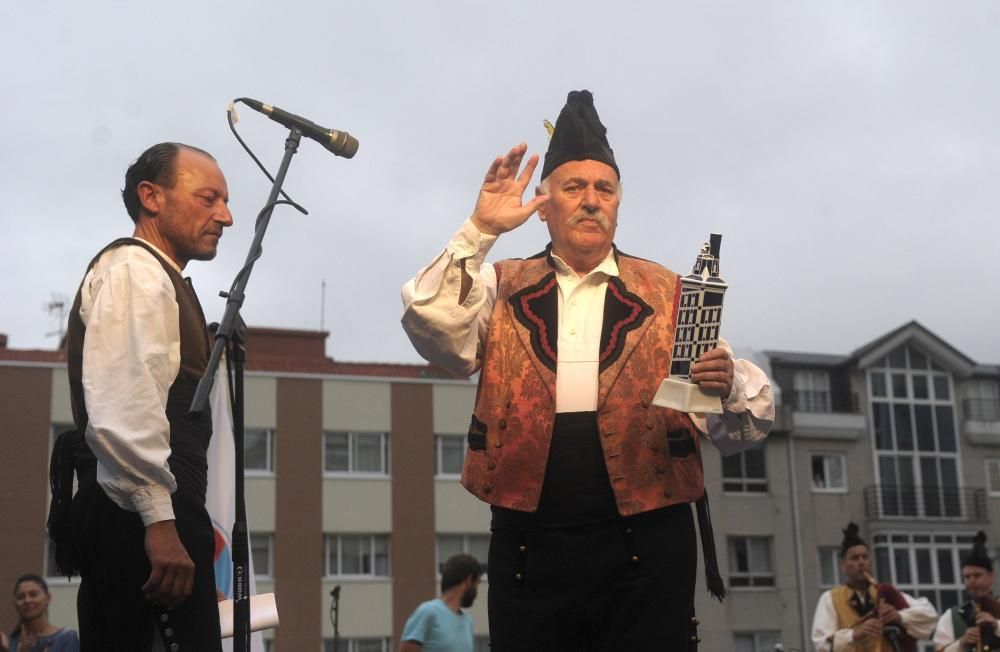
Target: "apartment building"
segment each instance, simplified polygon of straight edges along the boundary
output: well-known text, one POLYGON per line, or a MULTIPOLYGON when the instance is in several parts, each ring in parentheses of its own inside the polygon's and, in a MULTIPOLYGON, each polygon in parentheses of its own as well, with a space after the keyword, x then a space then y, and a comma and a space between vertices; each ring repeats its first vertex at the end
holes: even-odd
MULTIPOLYGON (((697 595, 702 649, 748 652, 807 649, 812 610, 821 591, 839 582, 836 552, 845 523, 856 520, 873 549, 876 576, 945 608, 961 600, 960 560, 976 530, 985 530, 995 544, 1000 536, 1000 368, 971 360, 938 336, 913 321, 845 355, 768 351, 760 357, 780 392, 778 420, 767 443, 723 460, 710 444, 703 449, 720 565, 731 592, 723 605, 711 600, 700 580, 697 595)), ((364 652, 396 650, 403 623, 416 604, 437 594, 437 563, 455 552, 467 551, 486 561, 490 510, 458 485, 475 384, 426 365, 340 362, 324 356, 326 332, 250 329, 246 389, 247 500, 257 591, 277 593, 282 626, 266 634, 269 649, 333 651, 335 614, 343 651, 364 652), (331 592, 339 586, 338 608, 334 615, 331 592)), ((0 457, 6 461, 0 483, 0 510, 9 526, 0 545, 0 586, 10 586, 20 572, 41 570, 52 576, 43 525, 47 502, 47 458, 52 434, 71 421, 63 351, 11 350, 0 335, 0 457)), ((73 625, 76 582, 52 577, 54 623, 73 625)), ((488 573, 473 611, 478 651, 488 650, 486 608, 488 573)), ((0 628, 13 624, 13 610, 0 611, 0 628)))

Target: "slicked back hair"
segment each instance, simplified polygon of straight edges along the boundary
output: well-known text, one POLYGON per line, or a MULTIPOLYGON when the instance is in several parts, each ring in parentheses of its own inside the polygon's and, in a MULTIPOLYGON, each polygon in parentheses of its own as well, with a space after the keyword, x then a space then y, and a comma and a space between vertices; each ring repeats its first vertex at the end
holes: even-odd
POLYGON ((143 152, 129 167, 125 176, 125 185, 121 192, 126 209, 133 222, 137 221, 142 212, 142 206, 138 194, 138 185, 145 180, 171 189, 176 181, 176 157, 182 148, 205 155, 214 161, 214 156, 199 148, 176 142, 164 142, 152 146, 143 152))
POLYGON ((459 585, 467 578, 471 576, 477 579, 481 576, 483 571, 480 562, 473 556, 466 554, 459 554, 451 557, 445 561, 442 569, 441 586, 442 593, 455 586, 459 585))

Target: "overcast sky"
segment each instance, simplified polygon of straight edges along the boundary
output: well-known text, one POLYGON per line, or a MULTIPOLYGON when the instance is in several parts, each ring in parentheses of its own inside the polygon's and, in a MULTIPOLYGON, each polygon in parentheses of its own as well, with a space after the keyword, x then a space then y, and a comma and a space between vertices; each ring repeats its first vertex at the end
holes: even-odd
MULTIPOLYGON (((221 317, 224 306, 216 291, 228 288, 249 247, 255 216, 271 188, 228 131, 224 110, 232 97, 251 96, 357 136, 361 148, 353 160, 340 159, 306 140, 292 163, 284 188, 311 213, 277 210, 249 284, 243 315, 252 325, 319 329, 322 281, 326 280, 328 354, 347 361, 419 361, 399 325, 400 285, 438 252, 469 213, 491 158, 520 141, 543 153, 547 143, 542 119, 555 120, 570 89, 591 89, 626 185, 617 240, 620 249, 686 273, 710 231, 723 233, 722 273, 729 283, 721 333, 738 347, 846 353, 914 318, 979 363, 1000 363, 996 332, 1000 332, 1000 2, 853 1, 579 2, 509 1, 162 3, 9 0, 0 3, 2 238, 0 242, 0 327, 15 348, 54 348, 58 323, 44 308, 52 299, 72 299, 90 256, 107 242, 132 230, 119 196, 125 168, 147 145, 166 140, 189 142, 213 152, 228 178, 236 224, 225 233, 216 261, 188 265, 210 321, 221 317)), ((277 168, 287 130, 244 107, 238 127, 266 165, 277 168)), ((499 241, 490 258, 532 255, 546 244, 548 235, 536 218, 499 241)))

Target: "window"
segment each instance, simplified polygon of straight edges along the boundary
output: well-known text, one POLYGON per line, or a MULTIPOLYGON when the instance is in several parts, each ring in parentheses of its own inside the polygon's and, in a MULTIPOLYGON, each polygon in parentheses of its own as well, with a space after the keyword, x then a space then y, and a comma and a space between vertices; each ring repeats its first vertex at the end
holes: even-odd
POLYGON ((466 435, 435 435, 435 472, 438 477, 456 477, 461 474, 464 462, 466 435))
POLYGON ((374 534, 328 534, 324 536, 325 558, 325 576, 389 577, 388 535, 374 534))
POLYGON ((751 537, 732 537, 728 538, 729 566, 730 576, 729 581, 730 587, 773 587, 775 583, 770 550, 770 537, 751 537))
POLYGON ((773 652, 780 641, 778 632, 751 632, 749 633, 740 633, 734 634, 734 652, 773 652))
POLYGON ((273 553, 273 535, 269 534, 249 534, 249 540, 250 550, 254 574, 257 579, 270 579, 272 575, 273 553))
POLYGON ((245 470, 255 475, 260 474, 273 474, 275 469, 274 458, 274 431, 269 429, 244 429, 245 470))
POLYGON ((846 456, 842 454, 821 453, 811 455, 812 483, 813 490, 817 492, 834 492, 841 493, 847 490, 846 470, 846 456))
POLYGON ((475 635, 473 640, 474 640, 473 652, 490 652, 490 643, 488 635, 475 635))
POLYGON ((904 517, 960 518, 968 515, 976 506, 963 498, 960 481, 958 445, 951 378, 913 346, 900 346, 869 370, 872 435, 874 443, 878 488, 879 518, 904 517))
POLYGON ((985 380, 969 381, 966 387, 966 397, 964 401, 965 419, 972 421, 1000 421, 1000 386, 996 382, 985 380))
POLYGON ((871 540, 875 563, 874 575, 881 581, 891 582, 901 590, 916 597, 925 597, 943 613, 946 609, 959 604, 963 597, 963 581, 961 575, 961 560, 971 547, 973 536, 972 532, 960 535, 948 534, 890 533, 876 534, 871 540))
POLYGON ((479 561, 483 568, 483 573, 486 574, 490 539, 490 534, 439 534, 437 538, 437 573, 441 574, 444 562, 454 555, 463 553, 471 555, 479 561))
POLYGON ((757 446, 722 458, 722 468, 723 488, 724 492, 747 493, 766 493, 768 489, 764 454, 765 446, 757 446))
POLYGON ((333 638, 323 640, 323 652, 391 652, 391 643, 388 637, 382 638, 378 637, 360 638, 346 638, 340 637, 335 648, 333 638))
POLYGON ((327 473, 348 474, 387 475, 389 470, 388 434, 383 432, 324 432, 324 468, 327 473))
POLYGON ((830 378, 828 373, 824 371, 801 369, 793 372, 793 405, 795 411, 804 412, 831 412, 830 378))
POLYGON ((846 579, 843 575, 840 569, 839 547, 824 547, 818 548, 819 576, 819 586, 820 590, 827 590, 844 583, 846 579))
POLYGON ((988 489, 990 496, 1000 496, 1000 459, 994 458, 986 459, 986 470, 988 489))

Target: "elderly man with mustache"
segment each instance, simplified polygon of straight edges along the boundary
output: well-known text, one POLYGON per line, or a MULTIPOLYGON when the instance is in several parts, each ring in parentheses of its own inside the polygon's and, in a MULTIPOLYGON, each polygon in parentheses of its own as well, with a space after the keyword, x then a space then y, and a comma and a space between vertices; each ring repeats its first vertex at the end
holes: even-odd
POLYGON ((773 420, 773 397, 767 376, 747 361, 733 361, 727 344, 704 354, 692 368, 691 381, 723 398, 723 415, 685 414, 650 403, 661 380, 668 375, 675 324, 679 276, 659 265, 624 254, 613 245, 621 197, 620 172, 588 90, 571 92, 553 130, 535 197, 526 203, 522 199, 539 159, 533 154, 522 167, 527 145, 519 144, 490 165, 472 215, 436 259, 403 287, 403 325, 419 354, 462 375, 481 371, 461 483, 492 508, 488 601, 491 650, 689 650, 697 639, 693 602, 698 548, 690 503, 697 503, 709 588, 721 599, 724 591, 715 559, 699 445, 699 432, 730 453, 764 439, 773 420), (522 225, 536 210, 548 228, 552 243, 535 257, 482 264, 497 237, 522 225))

